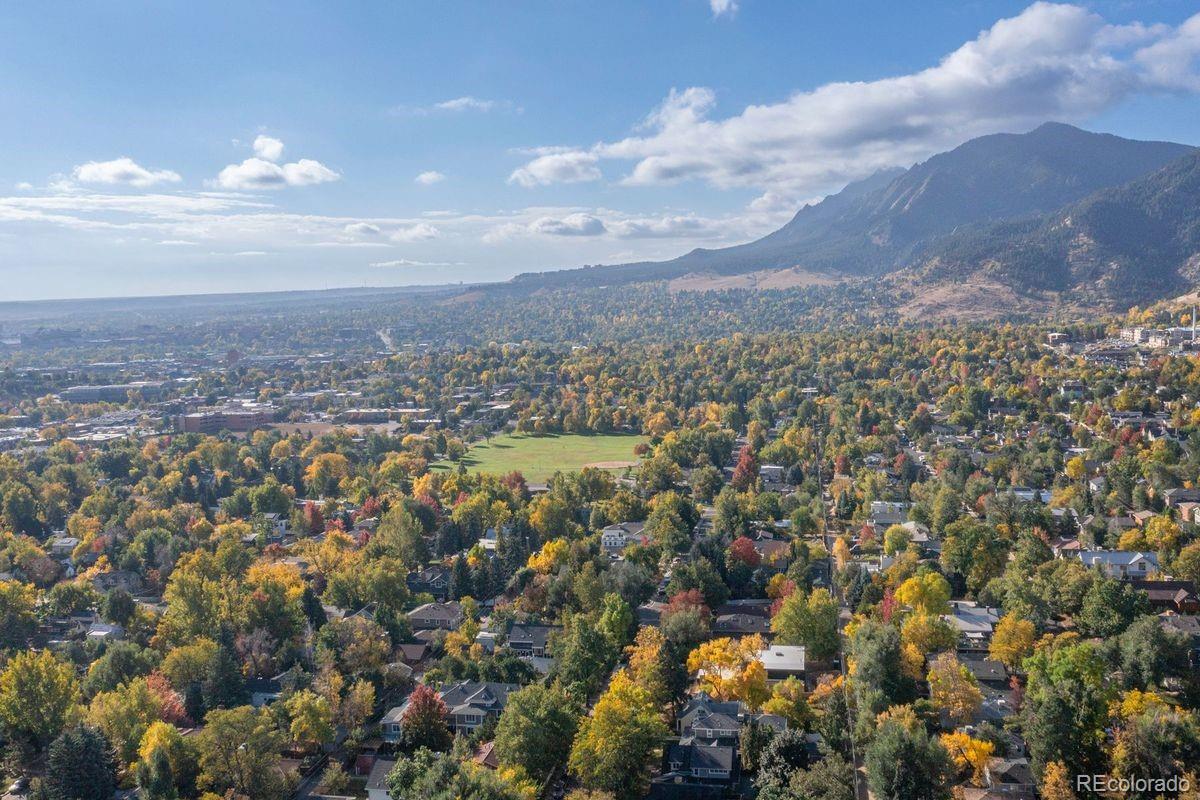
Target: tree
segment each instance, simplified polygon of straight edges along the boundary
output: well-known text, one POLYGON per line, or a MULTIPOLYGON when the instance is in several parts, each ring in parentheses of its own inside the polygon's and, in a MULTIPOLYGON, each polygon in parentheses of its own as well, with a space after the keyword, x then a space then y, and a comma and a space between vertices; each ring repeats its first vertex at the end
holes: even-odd
POLYGON ((617 659, 619 651, 608 636, 598 626, 594 615, 574 615, 564 622, 563 630, 554 646, 557 659, 554 675, 567 691, 581 701, 597 690, 617 659))
POLYGON ((43 789, 53 800, 110 800, 116 787, 117 768, 109 743, 101 732, 91 727, 79 725, 66 730, 51 743, 48 753, 46 776, 43 783, 43 789))
POLYGON ((1037 774, 1051 761, 1061 761, 1071 774, 1100 774, 1104 769, 1103 745, 1110 704, 1116 695, 1108 674, 1108 667, 1091 644, 1066 642, 1045 645, 1025 661, 1028 679, 1021 711, 1021 718, 1033 768, 1037 774))
POLYGON ((36 652, 28 651, 18 652, 0 675, 0 722, 10 737, 26 740, 39 749, 53 741, 75 713, 78 691, 74 668, 47 650, 36 652))
POLYGON ((829 753, 806 769, 798 770, 792 775, 789 786, 790 797, 794 800, 855 800, 855 778, 853 765, 838 753, 829 753))
POLYGON ((690 653, 687 660, 688 671, 698 674, 697 681, 701 690, 718 700, 742 700, 752 709, 758 709, 769 696, 766 672, 759 655, 765 648, 764 640, 756 634, 735 640, 727 637, 719 638, 703 643, 690 653))
POLYGON ((883 539, 884 551, 886 555, 893 556, 907 549, 912 537, 911 533, 909 529, 899 524, 892 524, 885 530, 883 539))
POLYGON ((141 739, 151 724, 162 718, 162 704, 160 698, 151 691, 145 678, 140 677, 129 681, 114 690, 100 693, 93 698, 86 712, 87 721, 104 732, 123 766, 131 763, 136 759, 141 739))
POLYGON ((412 751, 422 747, 439 752, 448 749, 452 741, 452 735, 447 725, 447 709, 441 697, 431 688, 424 684, 419 684, 412 692, 402 718, 403 743, 412 751))
MULTIPOLYGON (((173 800, 174 795, 166 789, 166 780, 170 780, 171 790, 184 797, 194 796, 198 774, 198 755, 193 738, 186 739, 174 725, 162 722, 155 722, 149 726, 142 738, 138 751, 139 760, 135 774, 143 793, 148 793, 147 785, 153 786, 155 791, 162 792, 164 800, 173 800), (167 772, 164 777, 160 759, 165 755, 167 772)), ((149 800, 156 800, 152 794, 149 800)))
POLYGON ((787 721, 789 728, 807 731, 813 720, 813 714, 808 702, 803 680, 792 675, 775 684, 770 698, 763 705, 762 709, 765 713, 777 715, 787 721))
POLYGON ((1043 800, 1076 800, 1076 795, 1072 787, 1072 781, 1065 765, 1060 761, 1051 761, 1044 768, 1040 785, 1040 794, 1043 800))
POLYGON ((429 557, 424 528, 419 518, 403 504, 395 504, 386 512, 381 520, 368 548, 369 555, 389 555, 398 559, 410 570, 422 567, 429 557))
POLYGON ((749 445, 744 445, 741 451, 731 479, 731 486, 738 491, 745 491, 752 487, 758 477, 758 463, 749 445))
POLYGON ((1165 630, 1157 617, 1144 616, 1132 623, 1117 640, 1117 655, 1122 676, 1127 686, 1148 689, 1161 686, 1169 677, 1182 677, 1189 672, 1188 641, 1183 634, 1165 630))
POLYGON ((893 626, 874 621, 868 621, 861 624, 855 629, 850 641, 850 656, 853 663, 851 678, 860 714, 877 714, 890 705, 907 702, 913 698, 915 687, 912 680, 905 674, 901 656, 901 642, 899 634, 893 626))
POLYGON ((208 712, 205 726, 197 735, 200 772, 198 782, 200 787, 221 795, 228 791, 256 800, 274 800, 282 796, 282 780, 279 768, 280 755, 285 738, 276 728, 268 709, 256 710, 248 705, 231 709, 219 709, 208 712))
POLYGON ((507 704, 496 728, 495 749, 502 765, 521 768, 539 784, 547 779, 554 769, 566 762, 579 721, 574 702, 560 689, 533 684, 509 695, 507 704))
POLYGON ((989 647, 989 655, 1011 670, 1019 669, 1024 659, 1032 653, 1035 639, 1035 626, 1031 621, 1020 618, 1012 614, 1005 614, 995 627, 989 647))
POLYGON ((895 592, 896 599, 903 604, 921 612, 936 615, 948 612, 948 603, 951 593, 950 585, 943 575, 935 572, 927 571, 904 581, 895 592))
POLYGON ((1149 609, 1146 594, 1135 589, 1127 582, 1101 576, 1093 582, 1084 597, 1083 604, 1076 621, 1084 635, 1102 638, 1114 636, 1125 630, 1137 616, 1147 613, 1149 609))
POLYGON ((786 645, 803 645, 814 660, 823 661, 836 655, 838 648, 838 605, 827 589, 819 588, 806 595, 798 590, 784 599, 777 614, 771 619, 771 629, 776 635, 776 642, 786 645))
POLYGON ((946 713, 954 723, 963 724, 974 718, 979 712, 982 706, 982 693, 974 676, 952 653, 943 653, 935 658, 927 678, 930 689, 932 702, 946 713))
POLYGON ((293 741, 305 747, 311 748, 332 741, 335 735, 332 709, 328 700, 312 691, 306 689, 294 693, 285 701, 284 706, 291 721, 289 730, 293 741))
POLYGON ((659 710, 646 690, 634 683, 626 671, 622 670, 613 676, 608 688, 595 705, 592 715, 584 718, 574 742, 569 759, 569 770, 586 788, 613 792, 619 798, 630 798, 638 795, 648 758, 667 732, 659 710))
POLYGON ((909 725, 898 719, 889 719, 878 728, 872 741, 866 750, 865 761, 869 785, 873 796, 882 800, 947 800, 954 775, 953 763, 943 743, 929 736, 922 725, 909 725))
POLYGON ((926 654, 953 650, 958 640, 958 635, 953 627, 939 617, 921 612, 914 612, 906 615, 901 624, 901 638, 904 645, 922 656, 926 654))
POLYGON ((632 640, 636 627, 636 620, 633 610, 625 600, 615 593, 608 593, 603 598, 600 616, 598 622, 598 626, 616 650, 621 650, 632 640))
POLYGON ((337 453, 323 453, 316 456, 305 470, 304 479, 308 486, 310 496, 319 497, 336 495, 338 483, 349 474, 350 465, 346 457, 337 453))
POLYGON ((136 778, 141 795, 147 800, 177 800, 179 796, 175 783, 167 749, 163 747, 155 747, 148 757, 139 762, 136 771, 136 778))
POLYGON ((940 736, 941 741, 949 753, 962 778, 971 780, 975 786, 982 786, 986 767, 996 748, 992 742, 974 738, 965 732, 957 731, 940 736))
POLYGON ((0 651, 24 647, 38 625, 35 613, 36 592, 33 586, 19 581, 0 580, 0 651))
MULTIPOLYGON (((1118 731, 1112 753, 1113 774, 1119 778, 1151 777, 1165 779, 1182 776, 1200 762, 1200 725, 1194 712, 1160 706, 1152 708, 1129 721, 1118 731)), ((1134 791, 1127 796, 1149 800, 1158 793, 1134 791)))
POLYGON ((665 705, 675 693, 677 687, 681 688, 682 681, 676 680, 679 671, 665 635, 656 627, 644 626, 639 629, 634 644, 627 649, 630 675, 636 683, 646 689, 654 703, 658 706, 665 705))

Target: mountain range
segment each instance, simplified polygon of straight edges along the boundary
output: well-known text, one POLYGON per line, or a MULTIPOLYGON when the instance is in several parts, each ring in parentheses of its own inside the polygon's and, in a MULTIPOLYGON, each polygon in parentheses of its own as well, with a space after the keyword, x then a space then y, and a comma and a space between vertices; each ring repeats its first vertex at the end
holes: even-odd
POLYGON ((1095 305, 1120 306, 1192 289, 1200 272, 1200 150, 1183 144, 1132 140, 1048 122, 1028 133, 985 135, 905 170, 882 171, 797 212, 790 222, 761 239, 728 248, 695 250, 672 260, 518 275, 511 283, 515 289, 604 286, 650 281, 792 272, 823 280, 881 282, 913 291, 973 283, 1002 287, 1020 297, 1046 294, 1095 305))

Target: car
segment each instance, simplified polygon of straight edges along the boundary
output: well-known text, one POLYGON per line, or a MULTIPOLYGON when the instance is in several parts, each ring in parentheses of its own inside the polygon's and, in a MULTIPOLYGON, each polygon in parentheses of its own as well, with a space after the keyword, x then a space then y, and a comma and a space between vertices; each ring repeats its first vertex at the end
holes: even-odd
POLYGON ((14 780, 7 790, 7 795, 24 796, 28 787, 29 781, 27 777, 22 776, 14 780))

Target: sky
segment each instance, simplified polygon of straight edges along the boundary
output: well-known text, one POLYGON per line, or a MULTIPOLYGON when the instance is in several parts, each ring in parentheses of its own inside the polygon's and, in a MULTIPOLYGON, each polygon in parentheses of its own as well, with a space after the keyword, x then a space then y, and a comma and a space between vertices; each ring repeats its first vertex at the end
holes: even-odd
POLYGON ((412 285, 501 280, 530 271, 670 258, 690 250, 745 242, 784 224, 799 208, 882 168, 905 167, 981 134, 1026 131, 1049 119, 1134 138, 1200 143, 1200 9, 1193 0, 1062 4, 995 1, 737 0, 522 0, 518 2, 118 2, 0 4, 0 300, 412 285))

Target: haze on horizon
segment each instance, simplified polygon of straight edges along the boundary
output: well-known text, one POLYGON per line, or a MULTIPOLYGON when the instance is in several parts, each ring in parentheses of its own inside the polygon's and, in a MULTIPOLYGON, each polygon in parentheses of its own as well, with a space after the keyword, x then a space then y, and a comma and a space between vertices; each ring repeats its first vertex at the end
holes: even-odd
POLYGON ((838 4, 713 0, 669 0, 663 3, 531 3, 499 8, 486 2, 357 6, 263 3, 197 7, 182 3, 6 7, 0 14, 6 58, 0 61, 0 272, 7 300, 276 290, 503 280, 518 272, 671 257, 696 247, 718 247, 758 237, 787 221, 799 207, 885 167, 907 166, 983 133, 1027 131, 1050 119, 1133 138, 1200 144, 1200 13, 1182 0, 1137 7, 1130 3, 927 3, 916 9, 873 1, 870 13, 843 14, 838 4))

